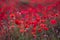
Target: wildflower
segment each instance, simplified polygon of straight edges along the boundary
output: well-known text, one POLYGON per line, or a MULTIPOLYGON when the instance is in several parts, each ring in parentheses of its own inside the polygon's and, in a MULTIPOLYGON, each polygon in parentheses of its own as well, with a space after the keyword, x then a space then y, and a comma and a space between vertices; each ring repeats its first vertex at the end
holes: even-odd
POLYGON ((30 27, 27 23, 25 27, 25 28, 29 28, 30 27))
POLYGON ((16 15, 12 13, 11 15, 10 13, 10 18, 16 17, 14 16, 16 15))
POLYGON ((39 27, 38 32, 42 32, 42 29, 40 28, 39 27))
POLYGON ((56 20, 50 20, 51 25, 52 24, 56 24, 57 23, 56 20))
POLYGON ((45 26, 44 30, 47 31, 50 29, 46 27, 45 26))
POLYGON ((20 20, 16 19, 15 22, 17 25, 20 25, 20 20))
POLYGON ((20 29, 20 33, 24 33, 25 32, 24 29, 20 29))
POLYGON ((46 24, 40 24, 40 27, 43 28, 47 26, 46 24))

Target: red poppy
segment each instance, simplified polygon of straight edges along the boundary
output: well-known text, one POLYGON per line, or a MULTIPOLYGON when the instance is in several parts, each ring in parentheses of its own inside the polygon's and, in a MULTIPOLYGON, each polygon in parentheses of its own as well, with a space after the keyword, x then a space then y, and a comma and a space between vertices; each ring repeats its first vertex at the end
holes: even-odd
POLYGON ((39 22, 43 23, 47 21, 46 20, 42 20, 39 22))
POLYGON ((40 28, 39 27, 38 32, 42 32, 42 29, 40 28))
POLYGON ((45 26, 44 30, 47 31, 50 29, 46 27, 45 26))
POLYGON ((15 14, 11 13, 10 15, 10 19, 11 18, 15 17, 15 14))
POLYGON ((15 22, 17 25, 20 25, 21 21, 20 23, 20 20, 16 19, 15 22))
POLYGON ((20 33, 24 33, 25 32, 24 29, 20 29, 20 33))
POLYGON ((58 22, 55 20, 50 20, 51 25, 52 24, 56 24, 58 22))
POLYGON ((35 35, 37 33, 35 32, 31 32, 32 35, 35 35))
POLYGON ((40 24, 40 27, 43 28, 47 26, 47 24, 40 24))
POLYGON ((25 28, 29 28, 30 27, 27 23, 25 27, 25 28))

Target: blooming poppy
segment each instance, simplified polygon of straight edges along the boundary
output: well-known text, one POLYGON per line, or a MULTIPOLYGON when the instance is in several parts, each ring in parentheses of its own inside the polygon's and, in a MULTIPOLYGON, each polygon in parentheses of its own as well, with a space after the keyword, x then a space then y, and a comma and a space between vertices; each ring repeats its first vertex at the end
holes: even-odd
POLYGON ((16 19, 15 22, 17 25, 20 25, 21 21, 20 23, 20 20, 16 19))
POLYGON ((20 29, 20 33, 24 33, 25 32, 24 29, 20 29))
POLYGON ((50 20, 51 25, 52 24, 56 24, 58 22, 55 20, 50 20))
POLYGON ((45 26, 44 30, 47 31, 50 29, 46 27, 45 26))
POLYGON ((11 13, 10 15, 10 19, 11 18, 15 17, 15 14, 11 13))

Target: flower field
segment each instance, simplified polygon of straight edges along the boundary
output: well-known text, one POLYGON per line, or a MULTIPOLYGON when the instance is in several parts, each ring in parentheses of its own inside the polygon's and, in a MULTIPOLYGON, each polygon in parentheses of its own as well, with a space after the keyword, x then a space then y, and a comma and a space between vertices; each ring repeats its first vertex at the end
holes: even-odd
POLYGON ((24 0, 26 1, 22 0, 0 0, 0 40, 60 40, 60 0, 24 0))

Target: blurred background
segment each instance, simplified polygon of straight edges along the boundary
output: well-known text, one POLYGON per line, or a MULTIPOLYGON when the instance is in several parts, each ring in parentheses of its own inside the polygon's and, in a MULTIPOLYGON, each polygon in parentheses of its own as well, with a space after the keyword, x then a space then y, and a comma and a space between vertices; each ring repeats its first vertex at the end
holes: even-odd
POLYGON ((0 40, 60 40, 60 0, 0 0, 0 40))

